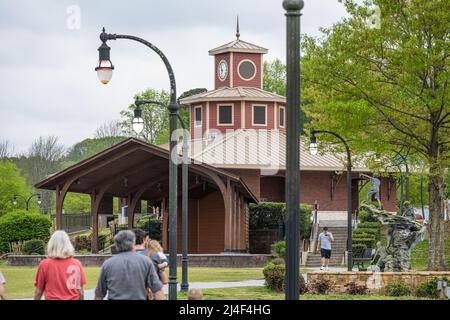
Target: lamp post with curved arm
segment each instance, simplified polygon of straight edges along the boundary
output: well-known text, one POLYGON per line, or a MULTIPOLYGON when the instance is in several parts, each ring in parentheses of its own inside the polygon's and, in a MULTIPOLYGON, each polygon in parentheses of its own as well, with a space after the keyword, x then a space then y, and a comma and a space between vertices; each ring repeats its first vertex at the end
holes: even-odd
MULTIPOLYGON (((188 291, 189 287, 188 278, 188 258, 187 254, 188 248, 187 249, 188 237, 188 148, 186 126, 182 118, 179 113, 176 114, 183 130, 183 135, 182 156, 183 160, 182 167, 182 274, 181 291, 188 291)), ((143 127, 142 112, 140 105, 146 104, 155 105, 166 109, 165 105, 157 101, 136 99, 135 102, 136 108, 134 114, 133 127, 137 127, 135 131, 142 131, 143 127)))
POLYGON ((323 133, 329 134, 339 139, 344 145, 346 150, 347 156, 347 230, 347 263, 348 271, 352 271, 353 262, 352 255, 352 167, 351 154, 350 149, 346 141, 339 135, 333 132, 322 130, 317 130, 311 129, 310 134, 310 151, 313 155, 317 154, 317 149, 316 134, 323 133))
POLYGON ((176 300, 177 296, 177 157, 172 157, 178 141, 173 139, 173 135, 177 127, 177 115, 180 107, 176 98, 176 83, 173 70, 166 56, 153 44, 141 38, 129 35, 111 34, 106 33, 104 27, 100 36, 102 43, 98 49, 99 53, 99 64, 95 69, 101 82, 106 84, 110 81, 114 67, 110 59, 110 47, 105 43, 109 40, 126 39, 135 41, 143 44, 155 52, 162 60, 167 70, 170 82, 170 102, 167 107, 169 112, 169 119, 170 133, 169 140, 170 144, 169 167, 169 270, 169 300, 176 300))
MULTIPOLYGON (((29 205, 30 201, 33 197, 37 197, 37 203, 40 205, 42 202, 42 195, 37 193, 36 194, 32 194, 31 196, 27 198, 25 202, 26 204, 26 211, 29 211, 29 205)), ((18 205, 17 204, 17 199, 18 195, 13 195, 12 201, 14 206, 18 205)))

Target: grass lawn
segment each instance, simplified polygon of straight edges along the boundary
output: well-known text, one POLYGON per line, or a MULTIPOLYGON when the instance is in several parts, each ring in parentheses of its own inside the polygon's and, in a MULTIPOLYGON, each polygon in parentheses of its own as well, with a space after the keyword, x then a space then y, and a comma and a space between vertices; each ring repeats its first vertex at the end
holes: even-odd
MULTIPOLYGON (((412 252, 411 257, 411 266, 413 270, 421 271, 427 269, 428 261, 428 247, 429 247, 427 238, 421 242, 416 246, 412 252)), ((450 237, 447 237, 444 244, 445 248, 445 262, 448 270, 450 267, 450 237)))
MULTIPOLYGON (((262 268, 197 268, 193 267, 189 269, 189 282, 196 282, 231 281, 254 280, 263 279, 262 268)), ((5 288, 7 292, 7 298, 9 299, 28 298, 33 296, 34 290, 34 280, 36 268, 32 267, 11 267, 1 262, 0 268, 7 281, 5 288)), ((87 281, 86 289, 90 289, 95 288, 97 281, 100 269, 99 267, 85 267, 85 270, 87 281)), ((181 268, 178 268, 178 278, 181 282, 181 268)))
MULTIPOLYGON (((275 293, 264 287, 238 287, 236 288, 204 289, 203 293, 205 300, 279 300, 284 300, 284 293, 275 293)), ((420 298, 410 296, 396 297, 369 295, 358 296, 345 294, 337 295, 317 295, 308 294, 300 296, 300 300, 416 300, 420 298)), ((182 300, 186 299, 186 293, 178 293, 178 299, 182 300)))

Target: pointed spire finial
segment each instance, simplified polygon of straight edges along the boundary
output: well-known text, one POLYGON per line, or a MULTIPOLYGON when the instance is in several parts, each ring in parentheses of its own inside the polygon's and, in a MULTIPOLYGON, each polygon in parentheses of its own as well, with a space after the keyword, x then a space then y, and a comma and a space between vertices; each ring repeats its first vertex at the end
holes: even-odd
POLYGON ((237 18, 236 31, 236 36, 238 40, 240 36, 239 29, 239 17, 237 14, 237 18))

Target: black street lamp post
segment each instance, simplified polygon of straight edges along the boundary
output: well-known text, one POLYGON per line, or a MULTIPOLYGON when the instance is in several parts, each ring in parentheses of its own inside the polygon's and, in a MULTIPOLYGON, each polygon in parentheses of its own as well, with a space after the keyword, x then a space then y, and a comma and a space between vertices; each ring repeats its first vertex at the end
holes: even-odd
MULTIPOLYGON (((187 253, 188 249, 187 245, 188 241, 188 148, 186 126, 182 118, 179 113, 176 114, 183 130, 182 159, 183 157, 182 170, 182 274, 181 291, 188 291, 189 287, 188 278, 188 257, 187 253)), ((143 130, 142 112, 140 108, 141 105, 146 104, 156 105, 163 108, 167 107, 158 101, 144 100, 140 100, 136 99, 135 102, 136 107, 134 115, 133 126, 137 128, 134 130, 138 133, 143 130)))
POLYGON ((312 129, 310 132, 310 151, 312 155, 317 154, 316 134, 321 133, 326 133, 334 136, 340 140, 344 145, 346 150, 347 156, 347 230, 347 263, 348 271, 352 271, 353 262, 352 255, 352 167, 351 154, 350 149, 346 141, 339 135, 333 132, 322 130, 316 130, 312 129))
POLYGON ((286 257, 285 286, 285 300, 299 300, 299 224, 300 168, 299 164, 300 152, 300 22, 301 10, 305 3, 301 0, 284 0, 282 4, 286 12, 286 67, 287 126, 286 131, 286 178, 285 187, 286 215, 285 219, 286 231, 286 257))
MULTIPOLYGON (((27 198, 25 204, 26 202, 26 211, 29 211, 29 205, 30 201, 33 197, 37 197, 37 202, 39 206, 42 202, 42 198, 41 194, 35 193, 37 194, 32 194, 31 196, 27 198)), ((18 195, 13 195, 12 201, 14 206, 18 205, 17 204, 17 199, 18 195)))
POLYGON ((100 35, 100 39, 103 44, 98 48, 99 54, 99 64, 95 69, 101 82, 106 84, 110 81, 114 67, 110 59, 110 47, 105 43, 109 40, 126 39, 140 42, 155 52, 163 60, 169 76, 170 84, 170 102, 168 106, 169 116, 170 135, 169 178, 169 300, 176 300, 177 296, 177 157, 171 157, 177 152, 172 152, 175 150, 177 143, 173 136, 177 127, 177 117, 179 106, 176 97, 176 83, 174 74, 171 66, 166 56, 155 46, 151 43, 141 38, 129 35, 108 34, 103 27, 103 31, 100 35))

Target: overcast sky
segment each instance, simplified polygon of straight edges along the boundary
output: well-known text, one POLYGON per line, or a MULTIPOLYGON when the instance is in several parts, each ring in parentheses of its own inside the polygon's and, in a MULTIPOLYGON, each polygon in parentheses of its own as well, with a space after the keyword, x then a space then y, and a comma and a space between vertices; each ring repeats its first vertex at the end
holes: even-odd
MULTIPOLYGON (((133 102, 133 95, 148 88, 169 89, 167 73, 159 57, 141 44, 126 40, 110 41, 111 59, 115 67, 113 78, 107 86, 98 81, 94 68, 98 60, 97 48, 101 44, 98 35, 104 25, 109 33, 130 34, 144 38, 157 46, 166 54, 175 72, 178 95, 189 89, 199 87, 213 88, 213 58, 208 55, 208 50, 235 39, 235 19, 239 14, 241 39, 268 48, 269 52, 265 57, 265 61, 279 58, 285 61, 285 18, 281 0, 171 0, 132 0, 63 1, 43 0, 0 0, 0 116, 0 140, 9 140, 14 146, 14 152, 26 152, 33 140, 40 135, 56 135, 66 147, 92 136, 97 128, 103 123, 120 118, 119 112, 133 102)), ((319 35, 319 27, 332 25, 346 15, 343 6, 336 0, 305 0, 301 26, 302 32, 312 35, 319 35)))

